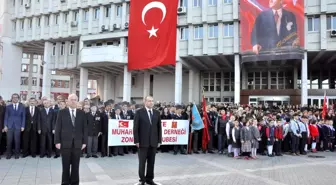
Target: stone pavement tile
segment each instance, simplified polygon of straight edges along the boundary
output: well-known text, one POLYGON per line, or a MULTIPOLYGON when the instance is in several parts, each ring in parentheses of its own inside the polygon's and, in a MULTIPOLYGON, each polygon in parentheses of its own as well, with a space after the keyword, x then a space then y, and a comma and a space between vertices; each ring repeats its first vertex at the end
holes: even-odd
POLYGON ((19 180, 19 178, 15 179, 3 179, 3 180, 0 184, 1 185, 14 185, 18 184, 19 180))
POLYGON ((270 170, 262 170, 253 172, 253 174, 264 177, 267 177, 276 181, 291 185, 296 185, 307 184, 316 185, 333 184, 336 180, 335 170, 336 166, 331 165, 319 164, 321 165, 316 165, 300 167, 295 167, 285 168, 270 170))

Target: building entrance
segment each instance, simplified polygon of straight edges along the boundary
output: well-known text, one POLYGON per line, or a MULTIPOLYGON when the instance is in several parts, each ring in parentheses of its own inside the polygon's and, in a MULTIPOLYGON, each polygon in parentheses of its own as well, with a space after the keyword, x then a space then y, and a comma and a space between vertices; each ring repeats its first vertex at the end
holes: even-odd
POLYGON ((278 105, 288 105, 290 101, 290 97, 288 96, 249 96, 249 104, 263 104, 267 103, 269 105, 273 105, 275 102, 278 105))

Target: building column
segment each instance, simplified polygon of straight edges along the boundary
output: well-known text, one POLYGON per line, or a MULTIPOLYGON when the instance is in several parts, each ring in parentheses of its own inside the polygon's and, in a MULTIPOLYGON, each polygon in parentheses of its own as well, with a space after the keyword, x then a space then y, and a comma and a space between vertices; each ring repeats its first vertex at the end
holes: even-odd
POLYGON ((181 104, 182 102, 182 63, 181 61, 177 61, 176 63, 175 70, 175 104, 181 104))
POLYGON ((150 73, 146 71, 144 73, 144 83, 143 94, 143 98, 147 97, 146 96, 150 95, 150 73))
POLYGON ((234 77, 235 75, 234 82, 235 86, 233 87, 235 87, 234 92, 234 103, 240 103, 240 59, 238 54, 237 53, 234 57, 234 77))
POLYGON ((69 87, 70 85, 70 94, 76 94, 76 81, 74 76, 73 74, 70 78, 69 87))
POLYGON ((29 56, 29 61, 28 76, 28 86, 27 97, 27 101, 31 96, 32 98, 32 86, 33 84, 32 85, 33 78, 32 80, 33 74, 33 56, 35 55, 31 54, 29 56))
POLYGON ((307 52, 305 52, 304 55, 304 59, 302 59, 302 63, 301 68, 302 66, 301 73, 301 105, 307 105, 308 92, 307 87, 307 73, 308 75, 307 67, 308 69, 307 64, 307 52))
POLYGON ((105 102, 104 92, 104 77, 99 77, 101 78, 97 79, 97 95, 99 95, 102 101, 103 99, 105 102))
POLYGON ((123 101, 130 102, 131 98, 131 72, 128 71, 127 65, 124 66, 124 70, 123 87, 123 101))
POLYGON ((242 89, 245 90, 247 89, 247 85, 248 81, 247 78, 247 74, 246 67, 243 67, 243 65, 241 66, 242 68, 242 89))
POLYGON ((194 102, 194 99, 193 94, 195 89, 194 88, 194 72, 193 70, 189 70, 189 86, 188 91, 189 89, 188 94, 189 92, 188 101, 189 102, 194 102))
POLYGON ((293 73, 293 87, 294 89, 298 89, 297 81, 298 79, 298 70, 297 66, 294 66, 293 73))
POLYGON ((85 100, 83 99, 87 98, 88 90, 88 69, 81 67, 80 70, 80 84, 79 101, 85 100))
POLYGON ((104 94, 103 98, 105 102, 106 101, 111 98, 109 95, 109 91, 111 91, 111 87, 110 89, 111 86, 110 75, 107 74, 109 73, 104 73, 103 86, 103 96, 104 94))
POLYGON ((51 61, 51 57, 53 44, 50 42, 45 42, 44 50, 44 54, 43 77, 42 95, 42 97, 45 96, 48 98, 52 97, 51 96, 51 75, 50 75, 51 73, 49 69, 49 65, 51 61))

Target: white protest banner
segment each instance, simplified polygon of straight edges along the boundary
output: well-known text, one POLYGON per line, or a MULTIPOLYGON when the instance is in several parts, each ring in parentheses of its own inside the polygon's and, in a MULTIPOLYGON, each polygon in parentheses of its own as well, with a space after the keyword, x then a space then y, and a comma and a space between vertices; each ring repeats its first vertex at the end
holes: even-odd
MULTIPOLYGON (((162 128, 162 145, 188 145, 189 124, 189 120, 161 120, 162 128)), ((108 137, 108 146, 130 146, 134 145, 133 128, 133 120, 122 120, 110 119, 108 127, 109 128, 108 137)))
POLYGON ((189 121, 187 120, 162 120, 162 145, 188 145, 189 123, 189 121))
POLYGON ((109 128, 108 137, 108 146, 127 146, 136 145, 134 144, 133 131, 133 120, 123 120, 109 119, 109 123, 108 128, 109 128))

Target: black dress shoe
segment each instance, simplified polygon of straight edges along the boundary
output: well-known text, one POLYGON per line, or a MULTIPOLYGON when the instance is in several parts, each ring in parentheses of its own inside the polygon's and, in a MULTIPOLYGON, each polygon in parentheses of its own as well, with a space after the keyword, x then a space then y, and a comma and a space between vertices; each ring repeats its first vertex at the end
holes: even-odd
POLYGON ((124 154, 123 154, 119 154, 117 155, 124 156, 124 154))
POLYGON ((15 155, 15 159, 19 159, 19 155, 15 155))
POLYGON ((209 149, 208 153, 213 154, 214 154, 214 151, 210 150, 209 149))
POLYGON ((90 158, 92 156, 88 155, 84 158, 90 158))
POLYGON ((195 154, 201 154, 197 151, 192 152, 195 154))
POLYGON ((54 158, 56 159, 60 157, 60 155, 55 155, 54 158))
POLYGON ((96 155, 92 155, 93 158, 98 158, 98 156, 96 155))
POLYGON ((11 159, 11 155, 9 155, 5 158, 7 159, 11 159))
POLYGON ((40 155, 40 158, 44 158, 44 155, 40 155))
POLYGON ((28 157, 28 154, 25 154, 21 157, 24 158, 28 157))

